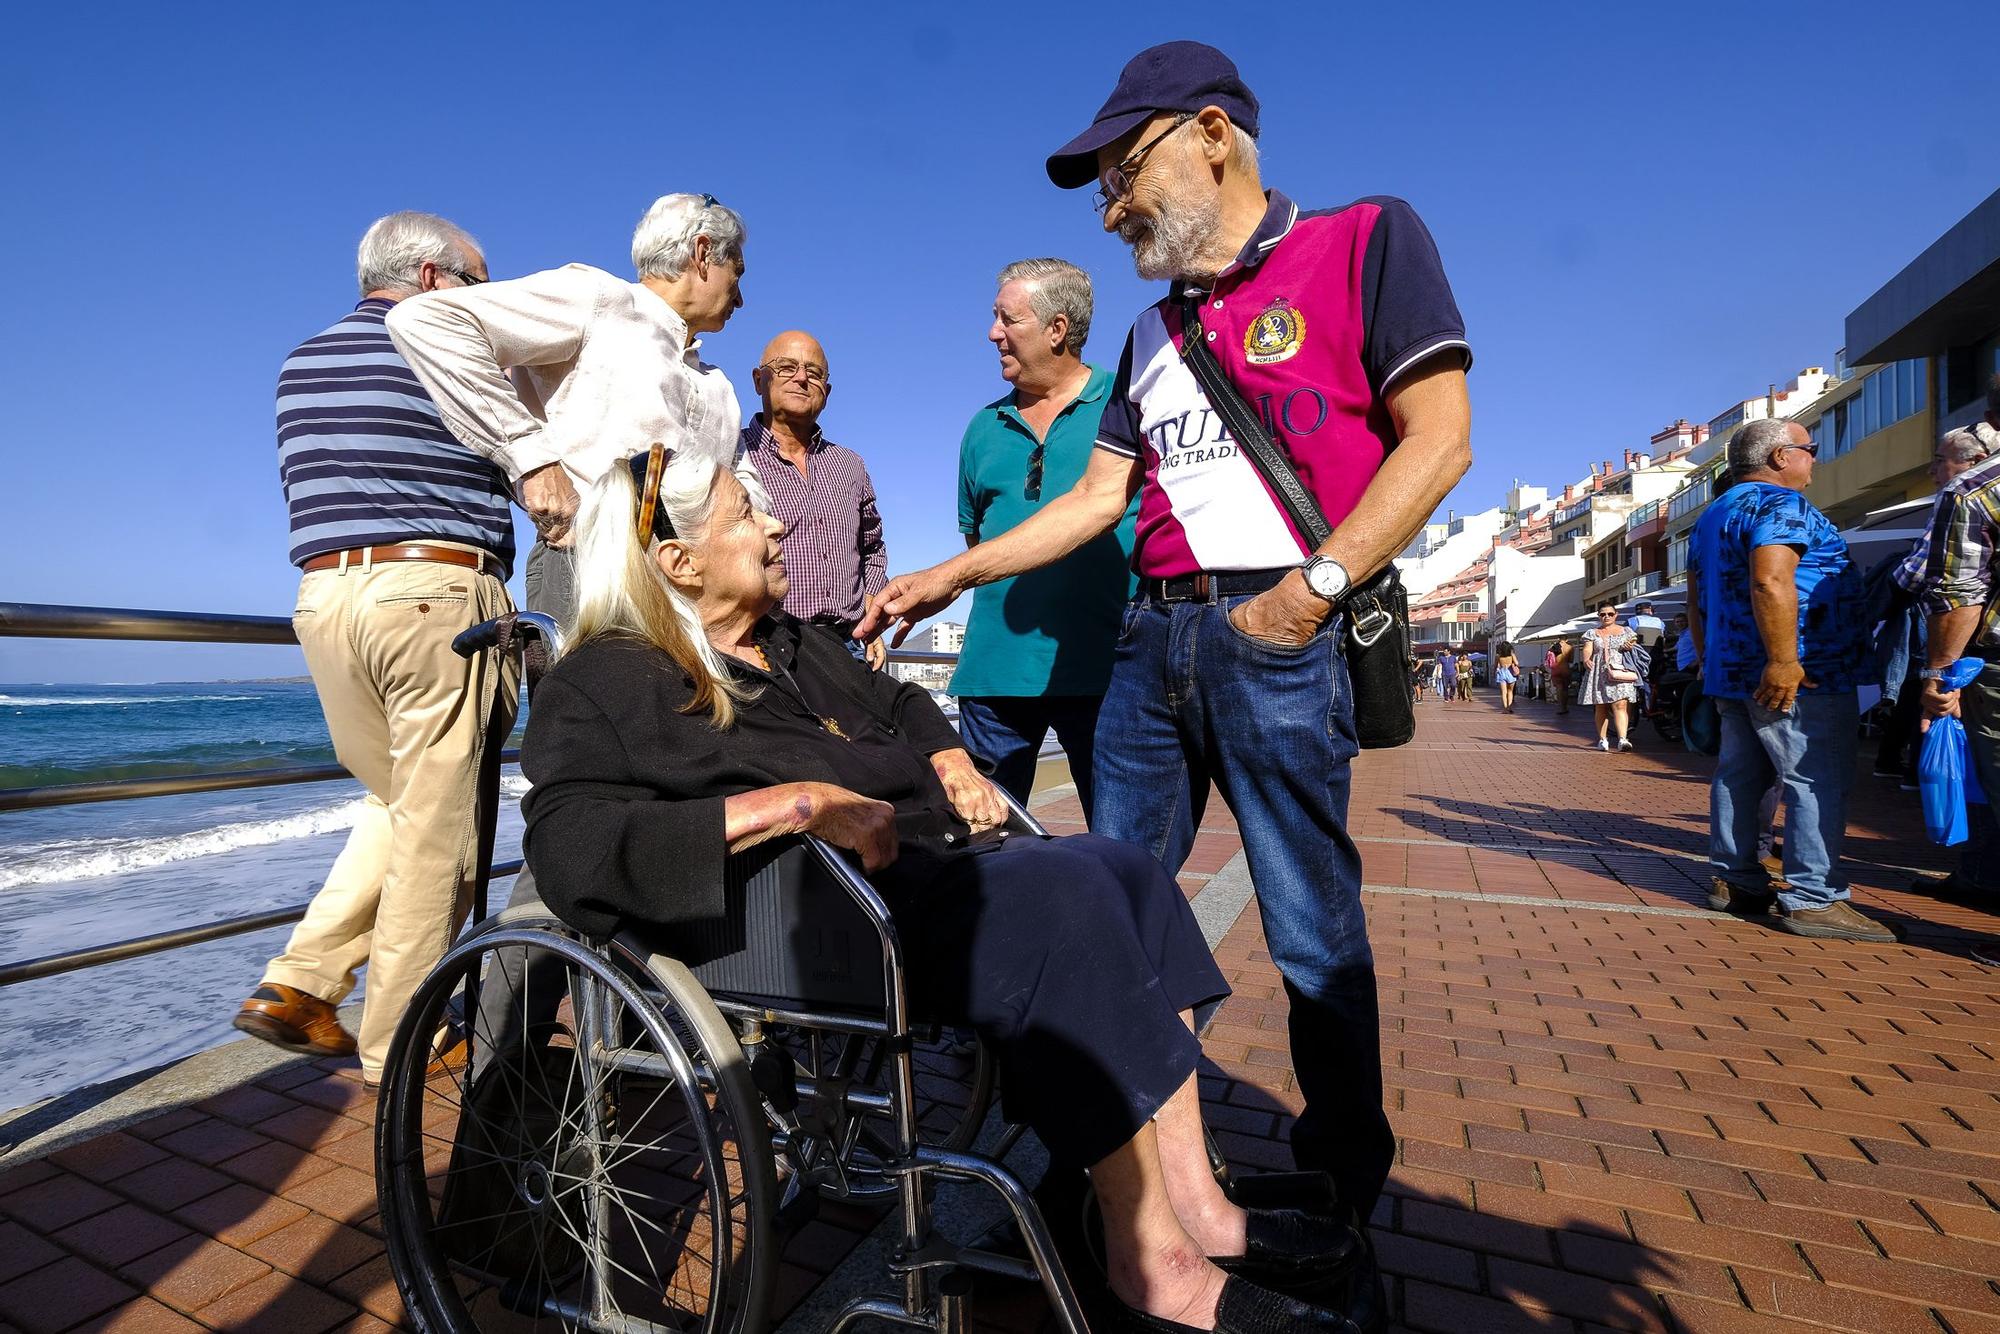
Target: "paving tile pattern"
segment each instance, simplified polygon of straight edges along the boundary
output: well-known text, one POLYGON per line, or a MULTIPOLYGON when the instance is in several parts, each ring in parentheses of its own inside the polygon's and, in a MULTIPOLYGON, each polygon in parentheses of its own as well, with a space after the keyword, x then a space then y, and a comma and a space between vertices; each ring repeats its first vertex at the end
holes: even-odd
MULTIPOLYGON (((1851 847, 1856 902, 1904 927, 1906 942, 1888 947, 1810 942, 1705 911, 1705 763, 1660 745, 1612 757, 1585 748, 1582 715, 1556 721, 1531 703, 1510 719, 1484 701, 1425 705, 1417 743, 1358 761, 1351 831, 1361 851, 1381 986, 1386 1095, 1401 1142, 1387 1194, 1374 1219, 1398 1328, 1430 1332, 1644 1330, 2000 1334, 2000 975, 1968 960, 1965 944, 2000 927, 2000 916, 1908 893, 1909 868, 1948 864, 1922 841, 1913 799, 1864 775, 1851 847)), ((388 1279, 368 1172, 373 1108, 351 1066, 287 1066, 252 1084, 0 1172, 0 1329, 386 1331, 402 1318, 388 1279)), ((1285 1002, 1252 906, 1217 950, 1236 988, 1211 1031, 1201 1089, 1219 1138, 1241 1170, 1289 1167, 1285 1138, 1299 1105, 1285 1040, 1285 1002)), ((788 1306, 838 1264, 879 1215, 831 1208, 792 1241, 781 1288, 788 1306)), ((1239 851, 1234 824, 1215 801, 1180 883, 1192 897, 1239 851)), ((1020 1330, 1043 1323, 1030 1299, 976 1311, 984 1328, 1020 1330)), ((1072 799, 1037 807, 1059 832, 1081 822, 1072 799)))

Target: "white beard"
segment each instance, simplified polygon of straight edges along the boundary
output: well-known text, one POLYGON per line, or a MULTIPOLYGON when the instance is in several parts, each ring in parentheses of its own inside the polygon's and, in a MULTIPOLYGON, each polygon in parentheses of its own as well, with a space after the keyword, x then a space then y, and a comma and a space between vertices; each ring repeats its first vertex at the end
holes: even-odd
POLYGON ((1213 276, 1194 269, 1221 226, 1220 194, 1210 193, 1201 202, 1187 207, 1172 197, 1164 198, 1154 219, 1129 218, 1119 226, 1119 236, 1132 247, 1135 269, 1139 277, 1150 281, 1213 276))

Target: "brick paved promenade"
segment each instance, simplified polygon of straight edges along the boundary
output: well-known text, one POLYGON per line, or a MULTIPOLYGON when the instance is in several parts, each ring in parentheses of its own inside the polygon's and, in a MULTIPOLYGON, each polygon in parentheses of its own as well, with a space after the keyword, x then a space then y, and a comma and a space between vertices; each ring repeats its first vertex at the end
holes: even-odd
MULTIPOLYGON (((1795 1330, 2000 1334, 2000 975, 1967 959, 1964 943, 2000 918, 1900 892, 1908 867, 1943 865, 1916 828, 1915 799, 1862 775, 1851 844, 1857 901, 1908 930, 1896 948, 1810 942, 1708 912, 1704 903, 1705 764, 1642 734, 1639 754, 1609 757, 1583 747, 1586 714, 1556 720, 1538 703, 1505 718, 1485 695, 1471 705, 1424 704, 1417 743, 1359 761, 1354 806, 1382 987, 1383 1044, 1399 1157, 1375 1225, 1401 1326, 1420 1331, 1795 1330)), ((295 1064, 206 1102, 149 1118, 0 1174, 0 1329, 382 1330, 400 1315, 374 1228, 368 1105, 352 1070, 295 1064)), ((1211 1029, 1205 1096, 1225 1147, 1243 1167, 1288 1165, 1282 1138, 1296 1102, 1285 1049, 1283 1001, 1251 908, 1217 950, 1238 989, 1211 1029)), ((833 1269, 875 1218, 832 1210, 794 1241, 784 1292, 794 1302, 833 1269)), ((1240 855, 1228 813, 1215 803, 1183 882, 1192 895, 1240 855)), ((1028 1299, 979 1311, 989 1328, 1032 1329, 1041 1317, 1028 1299)), ((1074 820, 1073 802, 1038 806, 1054 821, 1074 820)))

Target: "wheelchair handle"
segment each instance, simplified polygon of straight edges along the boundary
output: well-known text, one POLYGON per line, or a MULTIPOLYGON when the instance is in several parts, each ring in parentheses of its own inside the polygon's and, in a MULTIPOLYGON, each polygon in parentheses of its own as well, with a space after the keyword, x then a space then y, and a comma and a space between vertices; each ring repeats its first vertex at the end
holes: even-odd
MULTIPOLYGON (((548 646, 551 657, 560 657, 563 647, 562 632, 555 618, 545 613, 530 611, 510 612, 517 638, 524 643, 538 637, 548 646)), ((469 658, 496 645, 499 639, 502 624, 509 617, 499 617, 485 621, 460 633, 452 642, 452 649, 460 656, 469 658)))

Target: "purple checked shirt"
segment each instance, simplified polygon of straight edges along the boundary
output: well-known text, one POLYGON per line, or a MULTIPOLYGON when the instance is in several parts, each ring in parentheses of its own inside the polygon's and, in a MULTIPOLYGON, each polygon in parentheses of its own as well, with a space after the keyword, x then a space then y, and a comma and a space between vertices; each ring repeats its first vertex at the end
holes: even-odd
POLYGON ((783 609, 802 620, 836 620, 850 624, 861 617, 867 599, 881 590, 886 581, 886 550, 872 482, 859 455, 816 434, 809 445, 806 477, 784 458, 760 413, 741 432, 745 456, 753 463, 771 501, 770 513, 785 525, 781 543, 791 584, 783 609))

